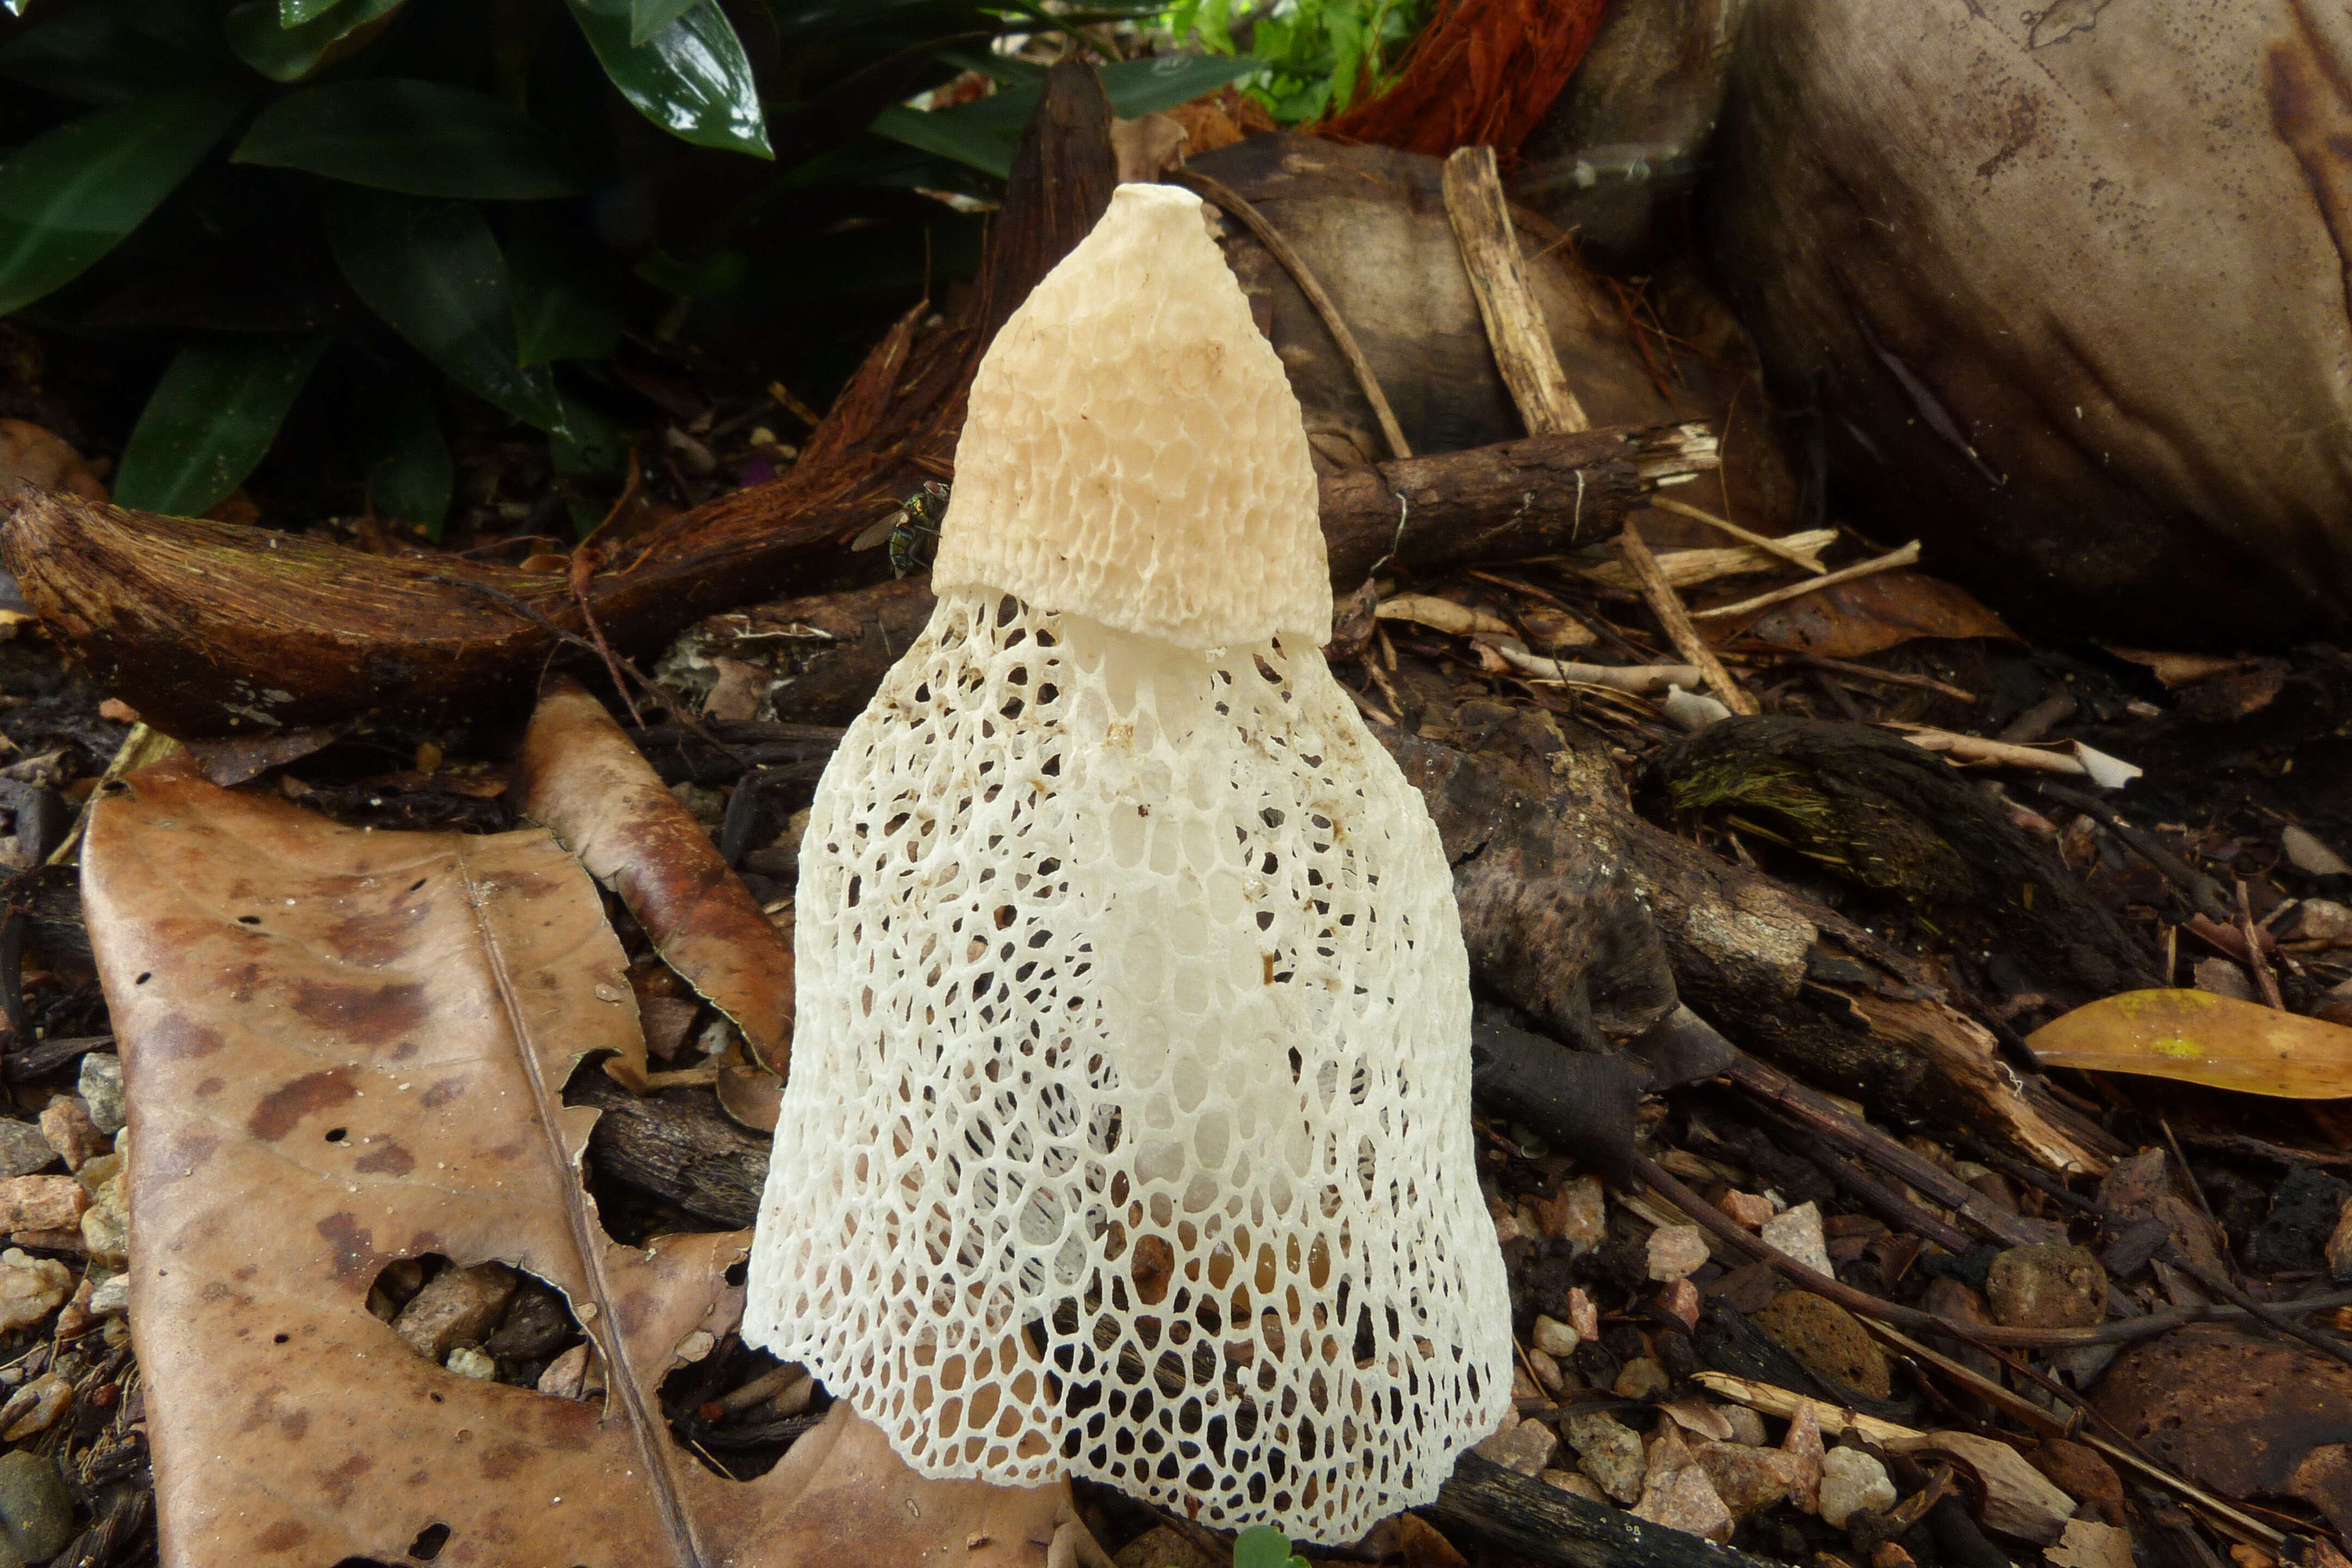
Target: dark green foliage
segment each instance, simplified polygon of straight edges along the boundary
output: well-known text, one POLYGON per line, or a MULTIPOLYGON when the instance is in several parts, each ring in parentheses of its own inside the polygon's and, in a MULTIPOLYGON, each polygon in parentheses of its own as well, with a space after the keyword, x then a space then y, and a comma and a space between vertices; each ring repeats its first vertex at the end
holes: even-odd
MULTIPOLYGON (((980 221, 917 192, 993 197, 1036 97, 1036 70, 988 51, 995 35, 1078 27, 1155 9, 1145 0, 1047 16, 1033 0, 0 0, 0 304, 141 379, 123 388, 120 499, 153 510, 202 513, 247 481, 290 417, 310 445, 325 439, 341 501, 439 534, 456 482, 447 428, 480 428, 488 407, 545 436, 557 483, 576 515, 599 515, 628 449, 623 429, 654 417, 612 357, 705 344, 821 396, 887 318, 973 265, 980 221), (902 105, 977 64, 1004 85, 996 95, 935 115, 902 105)), ((1229 79, 1236 62, 1182 58, 1108 67, 1105 85, 1123 115, 1170 106, 1229 79)))
POLYGON ((113 490, 122 505, 182 515, 200 515, 230 493, 263 456, 326 343, 324 338, 292 339, 263 335, 206 336, 192 339, 172 361, 123 454, 113 490))

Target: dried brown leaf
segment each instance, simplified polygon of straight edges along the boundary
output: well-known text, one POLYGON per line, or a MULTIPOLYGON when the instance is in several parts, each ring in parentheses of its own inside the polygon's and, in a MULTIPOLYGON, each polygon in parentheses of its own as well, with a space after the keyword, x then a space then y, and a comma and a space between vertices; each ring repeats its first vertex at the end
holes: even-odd
POLYGON ((589 879, 547 834, 380 834, 345 828, 278 801, 220 791, 182 761, 139 772, 97 805, 84 857, 85 907, 124 1063, 132 1113, 133 1331, 146 1378, 164 1563, 179 1568, 279 1562, 316 1568, 352 1556, 397 1563, 429 1525, 450 1530, 438 1561, 461 1567, 734 1563, 793 1568, 921 1561, 951 1542, 970 1568, 1040 1563, 1067 1493, 919 1480, 845 1406, 758 1481, 722 1480, 672 1441, 656 1392, 689 1339, 724 1333, 740 1305, 725 1272, 745 1251, 745 1234, 676 1236, 625 1248, 604 1235, 577 1169, 596 1111, 562 1106, 562 1083, 586 1053, 631 1048, 638 1027, 618 944, 589 879), (429 1253, 523 1267, 562 1289, 604 1359, 612 1394, 593 1404, 468 1379, 424 1361, 366 1308, 367 1291, 386 1261, 429 1253))
POLYGON ((350 723, 301 729, 276 729, 225 739, 187 742, 187 749, 197 757, 209 781, 226 788, 248 781, 273 768, 311 755, 351 732, 350 723))
POLYGON ((1746 635, 1766 644, 1829 658, 1858 658, 1919 637, 1953 638, 1990 637, 2020 640, 2000 617, 1955 584, 1913 571, 1892 571, 1859 577, 1765 609, 1746 625, 1746 635))
POLYGON ((2044 1065, 2165 1078, 2242 1092, 2282 1098, 2321 1100, 2352 1097, 2352 1028, 2200 990, 2150 989, 2118 994, 2072 1010, 2027 1037, 2027 1045, 2044 1065))
POLYGON ((108 500, 107 488, 78 451, 63 439, 42 426, 17 419, 0 419, 0 496, 4 496, 18 483, 62 490, 97 502, 108 500))
MULTIPOLYGON (((788 1072, 794 976, 791 952, 700 828, 596 699, 572 681, 560 679, 546 690, 528 729, 518 770, 523 815, 553 831, 600 881, 615 889, 670 966, 737 1024, 757 1058, 780 1077, 788 1072)), ((642 1074, 642 1047, 632 1066, 642 1074)))
POLYGON ((2182 715, 2199 722, 2225 722, 2249 715, 2268 706, 2283 690, 2293 668, 2285 659, 2258 657, 2231 658, 2148 650, 2103 644, 2113 656, 2147 668, 2164 686, 2179 692, 2178 705, 2182 715))

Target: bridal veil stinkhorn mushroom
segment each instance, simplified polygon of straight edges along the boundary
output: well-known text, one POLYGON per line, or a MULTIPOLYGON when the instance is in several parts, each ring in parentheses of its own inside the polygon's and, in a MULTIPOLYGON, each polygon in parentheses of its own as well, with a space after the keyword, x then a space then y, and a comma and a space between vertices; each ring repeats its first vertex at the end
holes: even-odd
POLYGON ((1500 1259, 1476 1183, 1469 1114, 1468 971, 1446 859, 1426 810, 1324 664, 1333 604, 1299 407, 1188 192, 1127 184, 1097 226, 1008 321, 976 376, 935 568, 936 615, 847 732, 820 784, 803 840, 797 904, 798 1036, 751 1265, 746 1336, 813 1370, 923 1474, 1026 1485, 1081 1473, 1226 1528, 1265 1522, 1315 1541, 1351 1541, 1386 1513, 1433 1499, 1459 1448, 1492 1432, 1509 1405, 1508 1312, 1500 1259))

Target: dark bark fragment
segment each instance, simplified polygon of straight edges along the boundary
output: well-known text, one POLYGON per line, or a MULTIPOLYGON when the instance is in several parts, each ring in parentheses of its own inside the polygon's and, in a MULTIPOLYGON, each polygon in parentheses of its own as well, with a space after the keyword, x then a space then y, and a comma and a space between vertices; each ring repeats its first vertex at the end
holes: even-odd
POLYGON ((1538 1479, 1524 1476, 1474 1453, 1464 1454, 1435 1503, 1423 1511, 1438 1521, 1507 1549, 1545 1568, 1769 1568, 1768 1561, 1680 1531, 1649 1524, 1621 1509, 1587 1500, 1538 1479))

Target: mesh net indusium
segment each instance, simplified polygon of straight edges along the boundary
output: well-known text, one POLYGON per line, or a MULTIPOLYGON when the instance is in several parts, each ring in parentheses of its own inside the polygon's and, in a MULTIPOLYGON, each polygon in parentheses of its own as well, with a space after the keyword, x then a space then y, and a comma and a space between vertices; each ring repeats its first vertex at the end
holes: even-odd
POLYGON ((923 1474, 1024 1485, 1083 1473, 1225 1528, 1266 1521, 1309 1540, 1351 1541, 1386 1513, 1433 1499, 1461 1447, 1495 1430, 1509 1404, 1508 1302, 1470 1146, 1467 964, 1446 862, 1426 809, 1332 679, 1318 650, 1277 640, 1203 652, 971 587, 950 590, 827 767, 803 842, 797 914, 799 1029, 754 1250, 746 1336, 810 1367, 923 1474))

